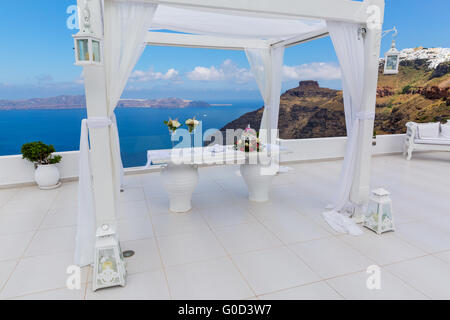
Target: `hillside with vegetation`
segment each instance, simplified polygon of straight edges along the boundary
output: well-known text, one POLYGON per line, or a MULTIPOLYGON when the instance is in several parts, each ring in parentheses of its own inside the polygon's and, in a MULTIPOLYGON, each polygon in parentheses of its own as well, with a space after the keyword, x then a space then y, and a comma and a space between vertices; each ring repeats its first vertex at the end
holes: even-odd
MULTIPOLYGON (((438 121, 444 122, 450 118, 450 99, 449 95, 450 79, 450 60, 439 57, 438 63, 422 52, 434 49, 408 49, 412 53, 402 58, 397 75, 383 75, 384 61, 380 59, 379 76, 377 94, 375 130, 377 134, 389 134, 402 133, 406 131, 405 124, 409 121, 423 122, 438 121)), ((292 139, 339 136, 346 136, 345 120, 342 91, 318 87, 320 86, 316 81, 301 81, 298 87, 288 90, 281 96, 279 121, 280 137, 284 139, 292 139)), ((248 113, 228 124, 220 130, 244 128, 249 124, 258 129, 264 108, 252 112, 248 113)))
POLYGON ((450 80, 450 62, 441 63, 434 69, 427 68, 427 60, 421 59, 422 60, 403 61, 401 62, 398 75, 383 75, 380 71, 377 95, 376 119, 375 126, 378 133, 400 133, 405 131, 405 124, 409 121, 421 122, 444 121, 450 118, 450 100, 449 96, 450 80))

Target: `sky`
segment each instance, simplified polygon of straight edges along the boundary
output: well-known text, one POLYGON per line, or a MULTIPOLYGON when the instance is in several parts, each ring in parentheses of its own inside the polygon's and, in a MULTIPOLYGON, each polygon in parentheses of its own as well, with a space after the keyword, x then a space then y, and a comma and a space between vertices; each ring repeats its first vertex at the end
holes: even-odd
MULTIPOLYGON (((73 40, 71 35, 78 31, 67 29, 67 21, 72 13, 67 10, 72 5, 76 4, 76 0, 1 0, 0 5, 0 38, 2 42, 0 53, 0 99, 23 99, 61 95, 84 94, 82 68, 74 65, 73 40)), ((238 51, 164 47, 147 47, 136 67, 123 94, 122 98, 155 98, 174 97, 218 102, 261 99, 255 82, 249 70, 249 66, 244 52, 238 51)), ((396 26, 399 31, 397 42, 397 49, 416 47, 450 47, 450 20, 447 15, 450 10, 450 0, 386 0, 386 9, 383 30, 396 26)), ((328 37, 286 49, 283 72, 283 90, 295 87, 300 80, 317 80, 322 86, 340 89, 340 78, 339 65, 330 39, 328 37)), ((388 35, 382 40, 381 55, 389 49, 392 37, 388 35)))

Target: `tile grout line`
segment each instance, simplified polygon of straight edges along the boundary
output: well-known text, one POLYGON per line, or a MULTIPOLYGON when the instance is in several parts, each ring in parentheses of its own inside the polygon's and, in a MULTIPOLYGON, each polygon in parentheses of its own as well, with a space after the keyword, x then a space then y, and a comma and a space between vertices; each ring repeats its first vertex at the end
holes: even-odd
MULTIPOLYGON (((13 194, 6 198, 6 200, 1 206, 0 204, 0 209, 2 209, 7 203, 11 201, 11 199, 23 188, 19 187, 17 188, 11 188, 15 190, 15 192, 13 194)), ((9 189, 4 189, 7 190, 9 189)))
MULTIPOLYGON (((267 227, 258 217, 249 210, 249 212, 256 220, 265 229, 282 243, 282 245, 277 247, 261 249, 250 251, 251 252, 263 251, 265 250, 282 247, 285 247, 305 264, 311 272, 317 276, 320 280, 315 282, 305 283, 299 286, 302 286, 318 282, 322 282, 322 281, 326 282, 327 279, 322 278, 321 276, 317 274, 309 264, 294 251, 289 246, 295 244, 287 244, 273 232, 269 229, 267 227)), ((296 242, 297 243, 303 243, 323 239, 330 238, 328 237, 324 237, 322 238, 312 239, 304 241, 296 242)), ((331 288, 335 291, 341 296, 344 298, 343 295, 338 292, 333 288, 331 288)), ((297 213, 303 216, 301 213, 296 210, 295 209, 296 213, 297 213)), ((313 221, 311 222, 317 225, 317 223, 313 221)), ((280 289, 280 291, 283 290, 287 290, 285 289, 280 289)), ((329 233, 326 229, 325 232, 329 233)), ((262 295, 256 295, 258 297, 262 295)), ((244 253, 240 253, 238 254, 242 254, 244 253)), ((331 236, 333 236, 332 233, 331 236)), ((360 272, 362 271, 357 271, 360 272)), ((329 287, 328 283, 327 284, 329 287)))
POLYGON ((34 233, 30 240, 28 244, 22 253, 19 259, 17 259, 17 262, 13 270, 12 270, 4 284, 0 288, 0 295, 6 287, 12 276, 16 270, 21 261, 24 259, 25 254, 30 247, 37 234, 40 230, 40 228, 42 225, 52 206, 55 202, 58 194, 59 194, 60 190, 58 190, 55 197, 52 201, 44 215, 43 215, 39 224, 36 229, 31 231, 32 233, 34 230, 34 233))
POLYGON ((438 256, 439 255, 442 253, 450 252, 450 250, 443 250, 445 251, 441 251, 434 253, 431 254, 432 256, 448 264, 450 264, 450 260, 447 260, 438 256))
MULTIPOLYGON (((308 269, 321 280, 322 277, 316 273, 308 263, 307 263, 292 250, 294 249, 291 249, 287 243, 286 243, 266 226, 261 220, 261 219, 254 215, 254 216, 259 223, 270 233, 275 237, 292 253, 303 262, 308 269)), ((297 213, 299 212, 297 211, 296 211, 297 213)))
MULTIPOLYGON (((408 258, 404 260, 393 262, 382 266, 388 266, 406 261, 417 259, 428 256, 432 256, 439 260, 441 262, 442 258, 435 256, 436 252, 428 253, 422 256, 418 257, 408 258)), ((45 222, 45 217, 49 215, 48 211, 44 216, 43 219, 40 224, 38 229, 34 233, 32 238, 25 251, 29 249, 28 248, 31 242, 35 240, 36 233, 41 230, 42 230, 42 224, 44 220, 45 222)), ((370 259, 372 258, 368 257, 362 252, 358 249, 352 246, 346 242, 337 235, 332 234, 332 236, 340 241, 344 242, 347 245, 360 253, 370 259)), ((413 247, 422 251, 424 251, 420 248, 419 248, 405 239, 401 238, 398 238, 403 241, 404 241, 409 244, 413 247)), ((300 214, 317 225, 317 223, 317 222, 312 219, 312 217, 306 215, 299 212, 300 214)), ((217 237, 216 232, 218 231, 214 228, 213 228, 206 222, 213 234, 217 237)), ((387 271, 391 274, 396 278, 399 278, 401 281, 410 286, 411 285, 407 283, 397 276, 391 272, 387 271)), ((258 222, 264 226, 267 230, 267 228, 256 216, 256 222, 258 222)), ((158 252, 161 260, 162 260, 161 253, 159 250, 159 244, 157 243, 158 252)), ((418 219, 420 220, 415 220, 409 223, 411 223, 426 220, 424 219, 418 219)), ((145 199, 147 208, 149 207, 148 199, 146 197, 145 199)), ((334 289, 332 286, 330 286, 326 280, 321 280, 323 281, 329 286, 334 289)), ((148 211, 148 214, 150 214, 150 216, 151 222, 152 218, 151 211, 148 211)), ((306 240, 305 242, 317 240, 317 239, 306 240)), ((162 265, 162 268, 165 269, 164 263, 161 261, 162 265)), ((436 253, 438 253, 447 251, 448 250, 443 250, 436 253)), ((158 237, 157 237, 155 233, 154 239, 155 237, 156 242, 158 237)), ((154 227, 152 223, 152 228, 154 232, 154 227)), ((222 244, 220 240, 218 238, 218 242, 222 244)), ((23 260, 23 256, 19 260, 19 261, 23 260)), ((285 244, 283 245, 289 247, 289 245, 285 244)), ((7 203, 12 199, 10 199, 5 203, 7 203)), ((205 221, 205 217, 202 216, 202 217, 205 221)), ((272 233, 269 229, 268 231, 272 234, 272 233)), ((170 288, 168 285, 168 287, 170 293, 170 288)), ((320 224, 319 227, 323 228, 320 224)), ((448 263, 447 261, 443 261, 443 262, 448 263)), ((15 269, 11 272, 14 273, 15 269)), ((443 232, 447 233, 445 230, 443 232)), ((263 250, 267 250, 265 249, 260 249, 263 250)), ((229 256, 230 256, 231 259, 231 253, 229 256)), ((52 290, 56 290, 54 289, 49 289, 52 290)), ((251 212, 249 213, 253 215, 251 212)), ((166 281, 167 283, 167 279, 166 277, 166 281)), ((221 184, 220 187, 222 188, 221 184)), ((245 277, 244 280, 246 280, 245 277)), ((420 290, 417 291, 420 292, 420 290)), ((276 235, 275 236, 277 239, 276 235)))
POLYGON ((328 287, 334 291, 340 296, 345 299, 345 297, 344 297, 332 287, 328 284, 326 280, 322 279, 319 280, 310 282, 295 286, 285 288, 272 291, 257 295, 258 298, 261 297, 273 294, 280 293, 285 291, 304 287, 315 284, 324 283, 328 287))
MULTIPOLYGON (((404 242, 410 245, 414 248, 420 251, 425 253, 424 255, 408 258, 398 261, 393 262, 386 264, 379 264, 383 268, 396 264, 425 257, 428 256, 433 255, 433 253, 429 253, 411 243, 402 237, 395 235, 395 237, 404 242)), ((333 235, 333 237, 344 243, 361 254, 365 257, 374 262, 378 264, 376 261, 370 257, 364 252, 343 240, 338 238, 343 235, 337 234, 339 235, 333 235)), ((410 283, 407 282, 391 272, 385 270, 397 278, 405 284, 418 292, 422 294, 426 297, 431 299, 430 297, 414 286, 410 283)), ((343 275, 339 275, 338 277, 345 276, 349 275, 354 273, 343 275)), ((325 281, 332 279, 337 277, 334 277, 329 279, 325 279, 325 281)), ((363 271, 363 270, 356 272, 357 273, 363 271)), ((443 250, 444 252, 447 250, 443 250)))
POLYGON ((418 292, 427 298, 431 300, 433 300, 433 299, 423 292, 423 291, 416 287, 411 283, 405 282, 407 281, 403 279, 399 276, 393 272, 388 270, 388 269, 383 268, 386 269, 383 271, 387 272, 400 281, 418 292))
POLYGON ((329 283, 327 282, 329 281, 324 280, 326 281, 324 281, 327 286, 328 287, 341 297, 344 299, 342 300, 349 300, 341 293, 329 283))
POLYGON ((207 221, 204 216, 200 213, 200 215, 208 227, 210 231, 214 236, 218 242, 225 252, 227 257, 234 267, 237 270, 241 277, 244 281, 249 289, 250 289, 253 293, 256 298, 256 292, 244 275, 240 269, 232 258, 231 254, 228 251, 218 237, 211 226, 207 221))
MULTIPOLYGON (((412 284, 407 282, 385 268, 393 265, 425 257, 431 255, 427 253, 423 255, 405 259, 385 264, 378 264, 376 261, 369 257, 363 252, 359 249, 352 246, 341 239, 338 239, 341 241, 345 243, 352 248, 370 260, 374 262, 387 272, 411 288, 424 295, 425 297, 430 298, 424 293, 420 290, 412 285, 412 284)), ((365 270, 361 270, 356 272, 338 276, 327 279, 325 280, 330 280, 358 273, 363 271, 365 270)), ((423 252, 424 251, 416 247, 411 244, 410 245, 416 249, 418 249, 423 252)), ((336 238, 337 238, 341 235, 337 235, 336 238)), ((404 239, 399 239, 402 240, 404 239)))
MULTIPOLYGON (((64 289, 68 289, 67 288, 65 285, 64 287, 60 287, 49 289, 42 290, 38 291, 34 291, 31 293, 22 294, 17 296, 12 296, 5 299, 6 300, 11 300, 18 299, 32 295, 40 294, 48 292, 51 292, 64 289)), ((83 281, 82 285, 84 285, 80 290, 81 292, 81 290, 85 291, 86 285, 85 281, 84 283, 83 281)), ((83 297, 84 296, 84 292, 81 296, 83 297)), ((80 299, 83 300, 85 299, 80 299)))
MULTIPOLYGON (((396 264, 397 264, 417 259, 429 256, 432 255, 427 253, 423 255, 410 258, 407 258, 399 261, 393 262, 386 264, 379 264, 371 258, 366 255, 365 253, 360 251, 360 249, 356 248, 355 248, 349 244, 347 244, 344 240, 338 239, 341 241, 345 243, 352 248, 370 260, 373 261, 383 269, 390 274, 401 281, 403 283, 430 299, 427 295, 417 288, 410 283, 407 282, 392 272, 391 272, 385 268, 396 264)), ((339 278, 358 273, 364 271, 364 269, 362 269, 362 270, 329 278, 325 279, 325 281, 326 281, 339 278)), ((341 235, 337 235, 339 236, 334 236, 337 238, 341 235)), ((414 248, 419 249, 419 248, 413 246, 414 248)), ((404 239, 399 239, 402 240, 404 239)), ((422 251, 424 250, 419 250, 422 251)))
MULTIPOLYGON (((368 256, 364 252, 357 248, 352 246, 352 245, 345 242, 345 240, 340 239, 338 240, 342 241, 352 248, 357 251, 361 254, 367 258, 371 260, 381 267, 385 267, 399 263, 400 263, 425 257, 431 255, 431 254, 421 250, 420 251, 424 253, 424 254, 417 256, 412 257, 403 259, 396 261, 383 264, 379 263, 373 259, 368 256)), ((413 248, 418 249, 420 248, 418 248, 413 246, 413 248)), ((402 240, 404 239, 399 239, 402 240)))
MULTIPOLYGON (((406 235, 402 236, 402 234, 399 230, 398 233, 397 232, 396 237, 412 246, 413 247, 420 250, 421 251, 427 253, 429 256, 429 254, 433 254, 433 252, 429 252, 429 251, 422 248, 418 246, 412 242, 411 241, 406 235)), ((448 249, 445 249, 441 251, 445 251, 448 249)), ((439 250, 438 252, 440 252, 439 250)))
POLYGON ((89 284, 89 275, 93 273, 93 267, 91 266, 89 266, 89 270, 87 271, 85 287, 84 288, 84 292, 82 300, 87 300, 87 295, 89 284))
POLYGON ((158 239, 157 238, 156 230, 154 225, 151 212, 151 208, 149 205, 149 200, 147 196, 144 191, 145 202, 147 210, 147 214, 149 217, 152 228, 153 236, 154 234, 154 239, 160 261, 164 276, 169 296, 170 300, 173 300, 173 297, 169 283, 168 277, 164 262, 162 258, 161 251, 158 239))
MULTIPOLYGON (((304 262, 313 273, 317 275, 319 279, 324 282, 337 293, 345 299, 345 297, 336 289, 328 283, 328 279, 329 280, 346 276, 359 273, 363 271, 364 271, 364 269, 353 272, 347 273, 348 274, 343 274, 333 277, 328 278, 324 278, 316 273, 308 263, 302 258, 291 248, 290 249, 290 245, 285 244, 286 247, 295 255, 304 262)), ((338 239, 337 235, 335 235, 331 234, 332 237, 338 240, 356 251, 361 254, 360 250, 356 249, 349 245, 344 241, 340 239, 338 239)), ((401 278, 402 282, 403 282, 419 292, 423 294, 420 290, 418 290, 410 284, 406 283, 401 278)), ((319 240, 321 239, 312 239, 302 242, 296 242, 298 243, 302 243, 319 240)), ((371 261, 372 261, 376 263, 377 262, 372 259, 364 254, 362 255, 371 261)), ((262 223, 261 223, 265 228, 266 226, 262 223)), ((283 243, 284 243, 280 238, 279 240, 283 243)), ((317 224, 316 222, 312 221, 313 223, 317 224)), ((428 296, 424 294, 424 296, 428 297, 428 296)), ((301 213, 297 211, 300 215, 301 213)), ((392 273, 388 271, 391 275, 392 273)), ((323 239, 327 239, 325 238, 320 238, 323 239)), ((258 219, 257 217, 254 218, 258 219)))

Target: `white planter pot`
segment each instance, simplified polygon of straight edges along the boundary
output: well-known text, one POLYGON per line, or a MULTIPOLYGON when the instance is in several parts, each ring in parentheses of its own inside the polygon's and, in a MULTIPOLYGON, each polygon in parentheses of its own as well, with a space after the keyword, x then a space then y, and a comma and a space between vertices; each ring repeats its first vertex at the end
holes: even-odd
POLYGON ((240 171, 243 178, 247 186, 249 195, 249 200, 256 202, 265 202, 269 200, 269 193, 271 184, 275 174, 266 175, 261 173, 261 169, 265 167, 258 164, 242 164, 240 167, 240 171))
POLYGON ((37 183, 40 189, 48 190, 57 188, 61 185, 60 181, 60 173, 58 168, 52 164, 47 165, 38 165, 34 175, 36 183, 37 183))
POLYGON ((164 188, 168 193, 170 205, 170 211, 178 213, 182 213, 191 210, 192 206, 191 201, 192 195, 198 183, 198 171, 197 166, 193 165, 179 164, 181 165, 168 164, 161 172, 162 181, 164 188))

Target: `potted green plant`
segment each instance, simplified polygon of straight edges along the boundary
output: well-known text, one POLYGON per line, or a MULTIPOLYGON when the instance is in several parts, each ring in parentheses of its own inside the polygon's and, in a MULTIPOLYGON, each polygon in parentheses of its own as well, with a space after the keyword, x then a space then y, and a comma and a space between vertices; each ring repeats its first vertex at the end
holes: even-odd
POLYGON ((53 155, 55 149, 53 145, 47 145, 40 141, 23 144, 21 150, 23 159, 25 159, 33 163, 35 167, 35 181, 41 189, 47 190, 56 188, 60 186, 60 175, 59 170, 56 164, 60 162, 63 156, 58 155, 53 155))

